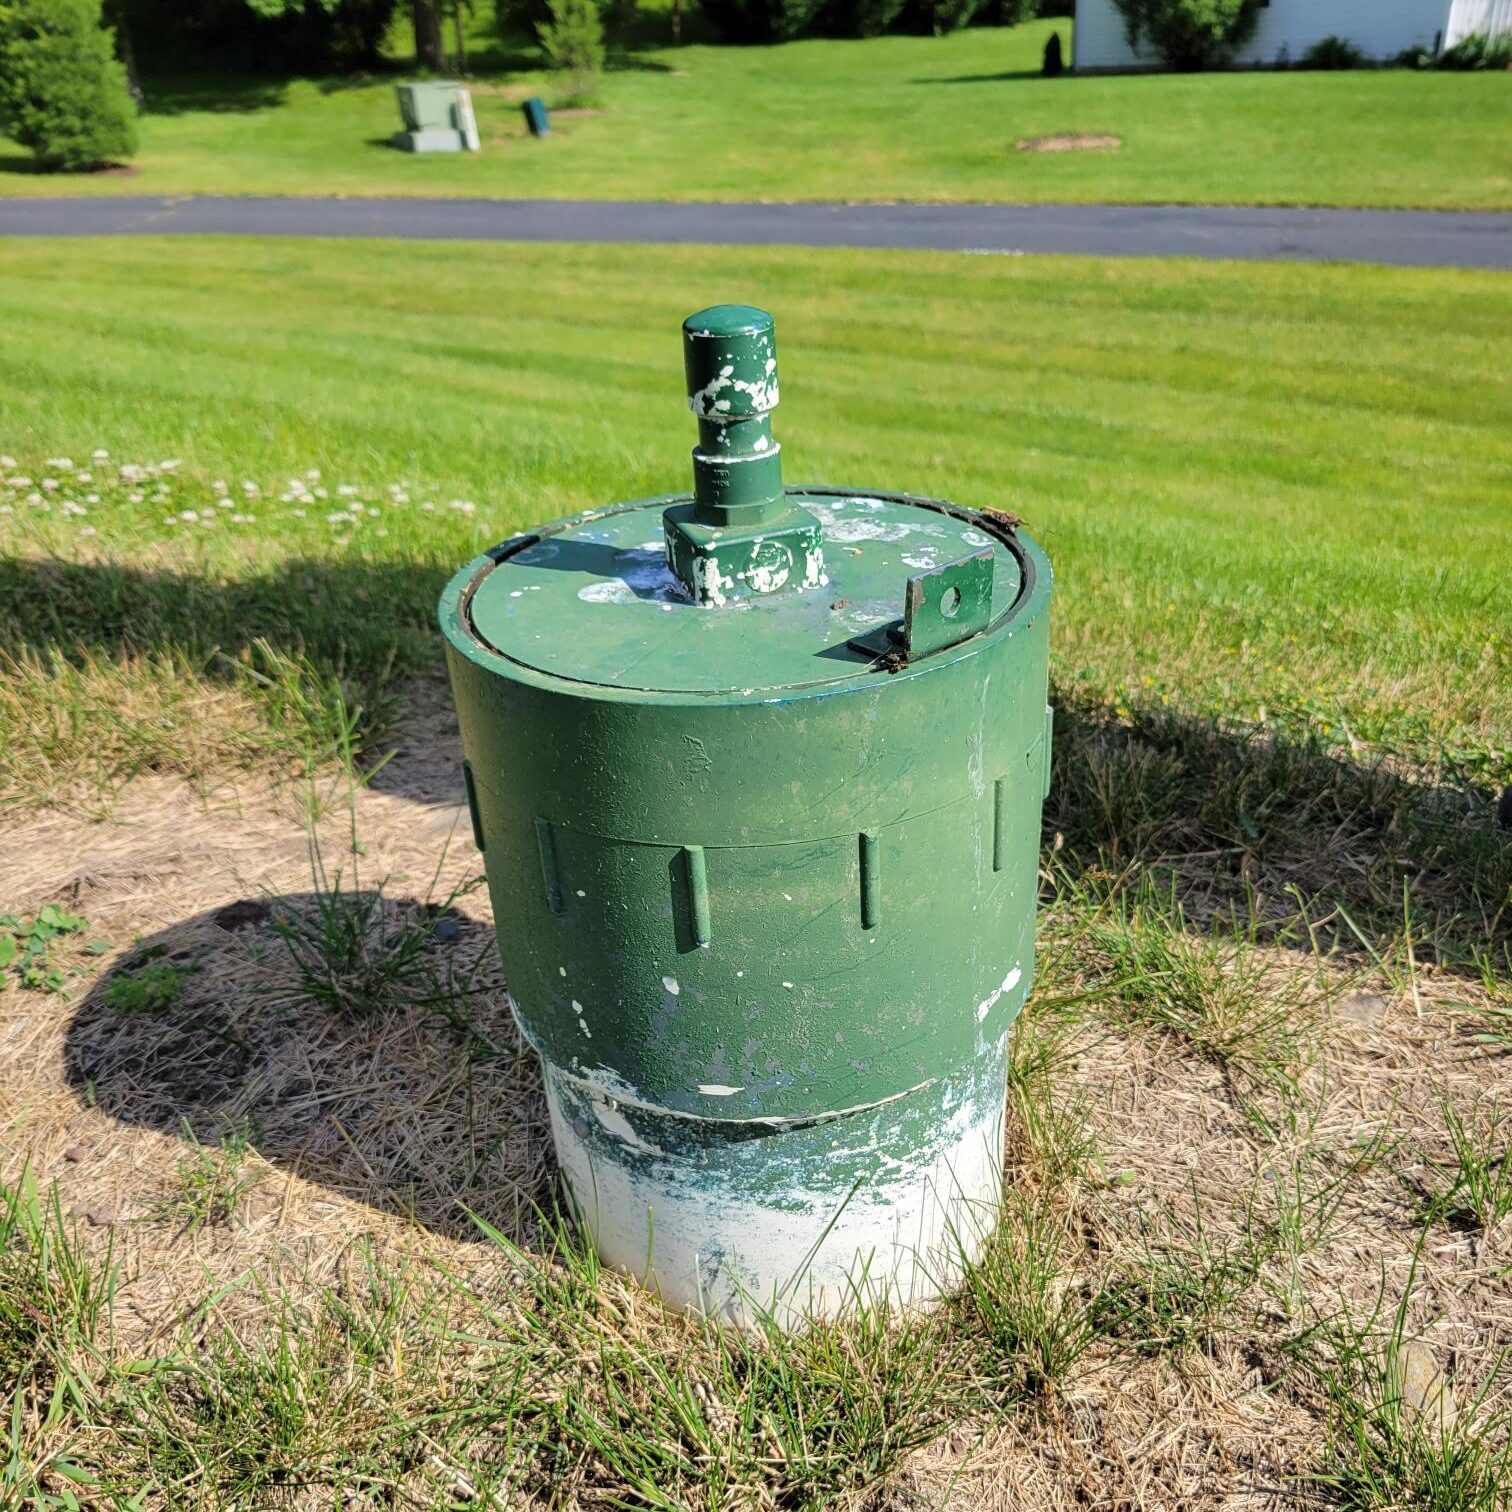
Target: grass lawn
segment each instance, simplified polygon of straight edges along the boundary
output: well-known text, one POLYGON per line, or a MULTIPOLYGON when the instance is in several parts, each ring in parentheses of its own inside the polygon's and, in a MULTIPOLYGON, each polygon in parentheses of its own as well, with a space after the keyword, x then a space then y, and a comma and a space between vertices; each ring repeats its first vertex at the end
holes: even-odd
POLYGON ((1205 203, 1473 208, 1512 207, 1512 75, 1460 75, 1403 71, 1040 79, 1040 51, 1051 22, 1008 29, 979 29, 944 37, 802 42, 771 48, 684 47, 637 52, 606 76, 595 111, 554 116, 552 137, 539 143, 526 137, 518 103, 530 93, 556 97, 558 81, 530 69, 531 55, 478 53, 502 66, 473 80, 484 151, 477 156, 413 158, 385 145, 398 123, 391 79, 276 80, 248 78, 150 79, 137 174, 33 175, 23 154, 0 155, 0 195, 160 193, 529 196, 633 199, 1205 203), (1074 132, 1119 135, 1118 151, 1020 153, 1022 139, 1074 132))
MULTIPOLYGON (((128 504, 118 489, 69 519, 15 501, 2 538, 37 549, 242 578, 313 560, 346 581, 314 605, 280 609, 270 629, 285 644, 319 639, 332 666, 342 647, 353 670, 433 657, 428 627, 435 593, 451 565, 521 526, 605 500, 683 487, 689 436, 680 410, 677 327, 683 313, 721 297, 744 295, 775 310, 788 352, 780 426, 791 480, 892 487, 1018 510, 1047 544, 1059 572, 1060 675, 1109 697, 1166 696, 1190 711, 1263 718, 1337 742, 1367 741, 1482 781, 1512 777, 1512 606, 1505 593, 1512 407, 1503 357, 1512 338, 1512 309, 1498 275, 870 254, 659 249, 654 279, 636 249, 139 241, 10 245, 0 277, 0 313, 13 351, 0 401, 0 444, 37 475, 49 456, 178 459, 172 509, 128 504), (186 529, 173 515, 204 503, 213 478, 259 488, 255 524, 186 529), (575 401, 592 368, 608 359, 623 373, 620 405, 587 413, 575 401), (401 482, 411 501, 355 524, 341 517, 335 489, 354 486, 371 505, 401 482), (403 580, 376 623, 345 599, 367 572, 403 580), (308 508, 278 496, 313 467, 333 494, 308 508), (868 375, 866 406, 845 399, 856 371, 868 375)), ((210 605, 201 619, 168 604, 167 638, 206 646, 248 630, 210 605)), ((90 639, 133 633, 83 592, 45 617, 90 639)))
POLYGON ((0 272, 8 356, 0 407, 0 1379, 13 1383, 0 1500, 202 1508, 264 1505, 990 1508, 1095 1503, 1222 1508, 1243 1492, 1351 1508, 1498 1507, 1512 1469, 1512 1169, 1506 1154, 1512 1007, 1512 848, 1490 800, 1512 773, 1512 407, 1504 278, 1443 271, 776 251, 610 248, 169 239, 12 244, 0 272), (881 486, 1016 510, 1054 559, 1055 778, 1045 822, 1039 970, 1012 1057, 1005 1223, 959 1293, 927 1318, 854 1315, 789 1340, 700 1327, 596 1266, 556 1218, 540 1079, 513 1034, 467 828, 432 606, 454 565, 518 527, 595 503, 683 487, 691 443, 676 328, 688 310, 723 297, 772 307, 784 347, 780 435, 789 480, 881 486), (29 986, 4 939, 46 954, 29 986))

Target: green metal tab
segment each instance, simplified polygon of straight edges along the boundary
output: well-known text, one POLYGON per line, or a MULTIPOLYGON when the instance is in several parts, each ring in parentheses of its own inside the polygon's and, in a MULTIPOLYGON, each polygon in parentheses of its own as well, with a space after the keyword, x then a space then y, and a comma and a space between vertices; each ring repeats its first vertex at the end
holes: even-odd
POLYGON ((994 553, 989 548, 910 578, 906 584, 902 642, 905 653, 910 659, 942 650, 984 630, 991 618, 994 553))

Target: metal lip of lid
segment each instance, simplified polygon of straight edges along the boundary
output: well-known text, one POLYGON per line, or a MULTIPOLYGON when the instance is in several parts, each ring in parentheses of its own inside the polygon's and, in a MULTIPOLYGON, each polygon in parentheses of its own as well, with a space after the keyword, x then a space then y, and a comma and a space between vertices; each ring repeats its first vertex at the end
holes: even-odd
MULTIPOLYGON (((488 597, 515 597, 528 589, 506 589, 497 574, 539 546, 571 539, 573 531, 654 516, 663 507, 687 501, 688 495, 660 496, 591 509, 510 537, 458 571, 442 599, 442 621, 455 647, 480 665, 517 679, 585 697, 658 703, 767 702, 867 690, 941 669, 974 655, 1033 621, 1049 597, 1049 566, 1037 544, 1016 532, 1009 516, 913 494, 838 487, 792 488, 791 495, 822 508, 854 502, 885 504, 981 532, 1016 571, 1013 595, 976 634, 894 670, 880 653, 839 660, 841 646, 864 628, 879 629, 888 617, 879 611, 866 626, 836 624, 823 645, 811 642, 773 678, 731 666, 729 675, 713 675, 696 685, 649 685, 596 675, 586 667, 545 666, 506 640, 491 638, 474 613, 478 595, 494 578, 488 597), (819 675, 803 675, 811 664, 819 675)), ((684 597, 671 607, 681 612, 658 614, 652 602, 635 605, 636 622, 654 637, 679 618, 710 623, 741 649, 755 646, 769 628, 797 620, 823 621, 846 587, 846 567, 855 559, 837 555, 839 580, 818 593, 778 594, 746 600, 732 609, 700 608, 684 597)), ((903 570, 888 581, 893 614, 902 608, 903 570)), ((601 577, 582 576, 583 587, 617 582, 612 572, 601 577)), ((578 625, 565 621, 553 629, 569 644, 578 625)), ((616 622, 623 633, 628 615, 616 622)), ((1011 586, 1005 571, 1002 587, 1011 586)))

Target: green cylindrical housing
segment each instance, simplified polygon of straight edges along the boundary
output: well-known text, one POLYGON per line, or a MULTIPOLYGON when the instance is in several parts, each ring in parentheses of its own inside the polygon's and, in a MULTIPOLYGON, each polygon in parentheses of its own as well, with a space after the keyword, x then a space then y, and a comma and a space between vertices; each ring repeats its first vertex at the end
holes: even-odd
POLYGON ((1050 569, 1042 551, 1003 516, 912 497, 829 489, 786 490, 782 506, 812 517, 824 539, 821 570, 724 603, 697 600, 673 572, 661 519, 686 520, 695 501, 684 495, 593 510, 505 542, 459 572, 440 604, 474 814, 516 1017, 544 1063, 558 1155, 574 1200, 606 1259, 644 1276, 673 1302, 736 1316, 771 1307, 786 1321, 840 1304, 855 1280, 907 1302, 931 1297, 989 1231, 998 1200, 1007 1033, 1032 979, 1040 812, 1048 775, 1047 644, 1050 569))

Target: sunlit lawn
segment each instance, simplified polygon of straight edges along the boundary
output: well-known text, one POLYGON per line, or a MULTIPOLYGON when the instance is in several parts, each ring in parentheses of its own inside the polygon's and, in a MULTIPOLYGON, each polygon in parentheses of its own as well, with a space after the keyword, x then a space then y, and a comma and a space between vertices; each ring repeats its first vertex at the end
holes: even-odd
POLYGON ((1117 201, 1491 208, 1512 206, 1512 74, 1465 75, 1402 70, 1043 79, 1037 76, 1044 39, 1055 24, 1069 43, 1069 22, 976 29, 950 36, 801 42, 779 47, 656 46, 618 59, 591 113, 555 114, 550 139, 534 142, 525 133, 519 101, 536 92, 556 102, 561 83, 534 69, 534 48, 489 49, 479 21, 473 88, 485 148, 478 156, 413 158, 386 145, 398 122, 391 76, 313 81, 214 75, 147 79, 150 110, 142 123, 142 149, 131 176, 35 176, 19 154, 0 154, 0 194, 160 193, 526 196, 698 200, 1117 201), (1024 138, 1078 132, 1121 136, 1120 150, 1029 154, 1016 149, 1024 138))

